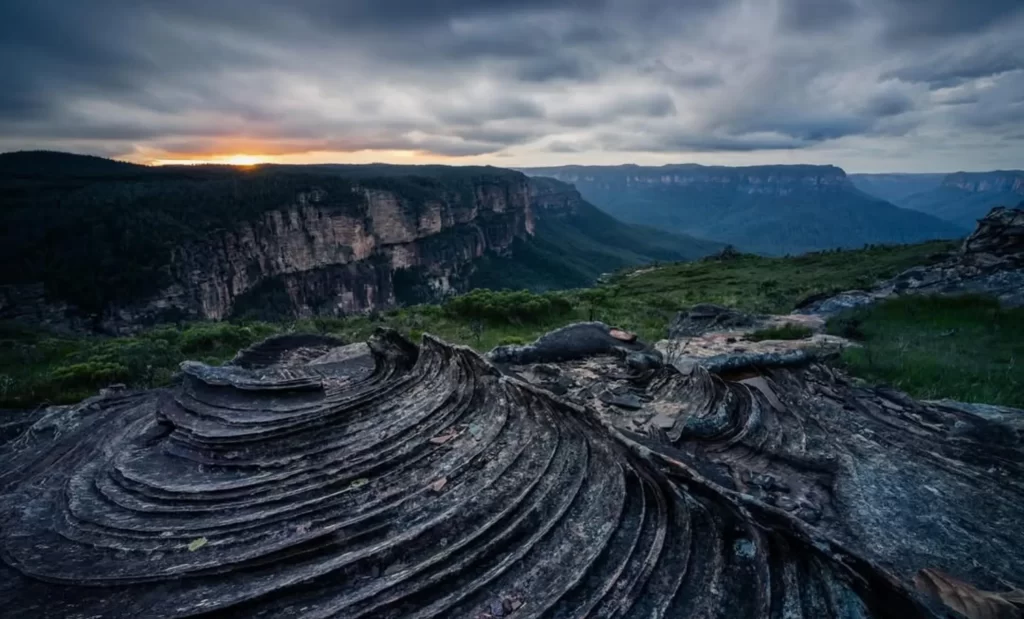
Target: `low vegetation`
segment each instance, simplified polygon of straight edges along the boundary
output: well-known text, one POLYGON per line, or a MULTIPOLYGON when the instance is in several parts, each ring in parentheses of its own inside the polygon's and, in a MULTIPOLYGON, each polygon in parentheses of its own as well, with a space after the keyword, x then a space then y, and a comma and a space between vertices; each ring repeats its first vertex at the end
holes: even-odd
POLYGON ((850 372, 873 383, 885 383, 923 399, 949 398, 963 401, 1005 405, 1024 408, 1024 308, 1004 309, 993 299, 972 296, 952 297, 907 296, 893 299, 868 307, 853 310, 831 319, 828 326, 830 332, 860 341, 863 347, 846 349, 841 360, 850 372))
POLYGON ((810 328, 798 325, 787 324, 785 325, 765 328, 754 331, 746 336, 747 340, 756 342, 768 340, 797 340, 809 338, 814 334, 810 328))
MULTIPOLYGON (((385 312, 274 323, 253 321, 191 324, 150 328, 128 337, 69 335, 9 325, 0 326, 0 407, 17 408, 78 401, 115 382, 139 389, 167 384, 184 358, 218 364, 231 358, 239 349, 275 333, 312 332, 331 334, 350 342, 364 339, 378 326, 392 327, 415 339, 427 332, 484 351, 497 345, 527 343, 548 330, 579 320, 600 320, 638 333, 646 342, 664 338, 667 325, 678 310, 700 302, 711 302, 759 312, 786 313, 808 296, 864 286, 914 265, 935 261, 938 255, 953 248, 948 242, 818 253, 791 258, 765 258, 746 254, 728 259, 655 266, 617 273, 593 288, 538 294, 521 291, 476 291, 451 299, 441 305, 418 305, 385 312)), ((1023 341, 1020 310, 1000 310, 989 301, 974 299, 960 309, 936 303, 934 312, 888 304, 834 321, 832 328, 865 340, 865 350, 848 352, 844 362, 855 373, 869 379, 888 382, 922 397, 951 397, 1021 405, 1020 352, 1023 341)), ((770 333, 771 338, 802 337, 801 332, 770 333)))

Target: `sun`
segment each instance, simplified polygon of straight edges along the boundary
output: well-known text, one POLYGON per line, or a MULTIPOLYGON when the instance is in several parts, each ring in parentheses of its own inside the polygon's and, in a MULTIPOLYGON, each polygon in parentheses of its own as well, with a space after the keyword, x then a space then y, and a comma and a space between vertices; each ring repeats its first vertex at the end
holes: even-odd
POLYGON ((265 159, 254 155, 238 154, 224 157, 218 160, 218 163, 222 163, 239 166, 250 166, 265 162, 265 159))

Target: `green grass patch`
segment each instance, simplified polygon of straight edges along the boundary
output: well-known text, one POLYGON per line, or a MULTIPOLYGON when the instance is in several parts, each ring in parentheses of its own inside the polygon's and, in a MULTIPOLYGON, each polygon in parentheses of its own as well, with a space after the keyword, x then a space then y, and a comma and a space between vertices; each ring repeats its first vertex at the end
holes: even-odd
POLYGON ((746 254, 728 261, 705 261, 669 264, 655 268, 643 268, 616 274, 604 285, 568 293, 585 315, 635 332, 648 341, 664 338, 667 326, 678 310, 700 303, 713 303, 759 313, 789 313, 801 301, 814 294, 829 294, 855 288, 865 288, 914 266, 933 263, 955 247, 955 243, 940 241, 906 246, 876 246, 858 250, 844 250, 812 253, 794 257, 764 257, 746 254))
POLYGON ((746 337, 747 340, 757 342, 767 340, 794 340, 807 339, 813 335, 813 331, 809 328, 804 326, 789 324, 761 329, 749 333, 746 337))
POLYGON ((281 330, 281 326, 265 324, 197 323, 182 327, 170 326, 149 329, 130 337, 108 337, 59 333, 0 323, 0 408, 25 408, 48 404, 72 403, 95 394, 102 388, 119 382, 138 389, 166 385, 183 359, 196 359, 210 363, 220 363, 232 357, 240 349, 281 330))
POLYGON ((62 334, 10 325, 0 325, 0 408, 25 408, 45 404, 70 403, 89 396, 112 383, 124 383, 136 389, 167 385, 182 360, 193 359, 215 364, 230 359, 239 349, 278 333, 320 333, 334 335, 346 341, 363 341, 380 325, 392 328, 417 341, 425 332, 484 351, 501 344, 530 342, 547 331, 576 321, 599 320, 637 333, 646 342, 665 338, 667 325, 677 311, 701 302, 712 302, 758 312, 786 313, 809 294, 870 286, 874 281, 934 260, 936 254, 953 248, 951 243, 928 243, 917 245, 818 253, 792 258, 766 258, 747 254, 733 260, 679 263, 619 273, 593 288, 536 294, 523 291, 475 291, 452 299, 441 305, 419 305, 383 312, 275 323, 261 322, 207 322, 149 328, 127 338, 62 334))
POLYGON ((906 296, 889 300, 870 307, 855 309, 829 320, 829 332, 861 340, 863 347, 846 349, 842 356, 842 362, 850 372, 871 382, 888 384, 921 399, 949 398, 963 401, 1024 407, 1024 308, 1002 309, 996 300, 974 296, 949 297, 906 296))

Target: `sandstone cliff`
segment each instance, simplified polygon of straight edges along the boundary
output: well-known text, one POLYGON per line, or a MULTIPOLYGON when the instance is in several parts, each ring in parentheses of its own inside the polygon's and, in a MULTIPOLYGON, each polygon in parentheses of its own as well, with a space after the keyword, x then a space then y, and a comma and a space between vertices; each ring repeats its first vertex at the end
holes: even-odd
POLYGON ((396 289, 395 273, 406 273, 440 294, 463 289, 468 264, 488 251, 502 252, 515 240, 533 233, 530 186, 523 176, 475 182, 469 194, 439 190, 426 197, 411 198, 394 191, 354 186, 360 202, 356 208, 335 208, 332 196, 319 188, 296 195, 293 205, 269 211, 255 220, 209 234, 206 238, 175 249, 169 267, 174 283, 146 302, 116 309, 108 321, 113 324, 134 323, 162 312, 177 311, 194 318, 225 319, 238 309, 239 300, 259 305, 261 294, 284 293, 293 315, 336 314, 395 306, 402 291, 396 289))

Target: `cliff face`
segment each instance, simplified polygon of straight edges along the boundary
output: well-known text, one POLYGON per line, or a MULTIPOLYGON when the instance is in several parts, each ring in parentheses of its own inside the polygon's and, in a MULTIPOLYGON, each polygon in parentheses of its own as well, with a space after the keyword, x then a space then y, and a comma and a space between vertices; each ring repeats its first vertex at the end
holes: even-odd
POLYGON ((530 180, 531 201, 534 212, 538 219, 553 218, 562 218, 578 214, 584 202, 579 192, 573 186, 547 178, 538 177, 530 180))
POLYGON ((506 180, 475 183, 470 194, 439 191, 429 197, 412 199, 393 191, 358 187, 352 190, 360 194, 361 204, 357 209, 332 207, 332 196, 320 189, 298 194, 292 206, 266 212, 263 216, 175 249, 169 266, 174 284, 142 303, 114 310, 108 321, 113 324, 139 322, 160 313, 177 312, 195 318, 222 319, 236 311, 240 300, 259 305, 263 293, 284 294, 293 315, 337 314, 396 305, 395 273, 414 272, 417 283, 443 293, 464 287, 464 273, 470 262, 488 251, 502 252, 515 240, 533 233, 533 218, 530 187, 526 177, 512 177, 506 180))

